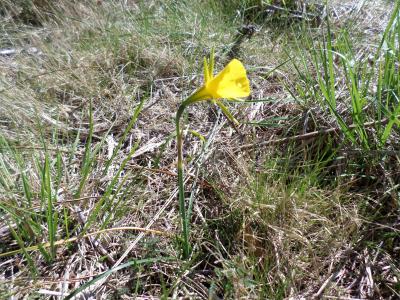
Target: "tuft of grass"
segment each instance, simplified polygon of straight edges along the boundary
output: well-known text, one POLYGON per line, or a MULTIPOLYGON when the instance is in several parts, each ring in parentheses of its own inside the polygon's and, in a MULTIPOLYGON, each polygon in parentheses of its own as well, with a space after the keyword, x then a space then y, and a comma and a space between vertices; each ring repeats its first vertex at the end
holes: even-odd
POLYGON ((303 33, 305 38, 296 40, 297 50, 295 54, 287 53, 302 82, 294 88, 298 96, 293 95, 299 101, 304 103, 311 99, 319 102, 321 106, 325 106, 332 115, 345 136, 354 146, 358 146, 367 150, 372 149, 382 148, 391 134, 391 130, 396 122, 399 109, 396 103, 398 99, 394 99, 399 83, 395 76, 391 76, 393 68, 397 63, 395 57, 398 50, 395 45, 397 37, 398 25, 399 5, 397 2, 393 10, 381 40, 374 53, 368 54, 368 58, 358 59, 350 34, 346 29, 339 31, 333 44, 332 38, 333 34, 329 19, 326 22, 326 31, 322 38, 313 39, 312 34, 303 33), (375 122, 376 135, 371 137, 366 126, 371 120, 375 122), (338 99, 343 98, 343 106, 339 107, 338 99), (338 90, 345 92, 338 96, 338 90), (372 88, 371 83, 376 84, 376 88, 372 88), (382 94, 386 94, 386 99, 382 99, 382 94), (388 45, 384 50, 382 45, 388 45), (391 86, 390 91, 385 87, 391 86), (300 57, 299 61, 294 57, 300 57))

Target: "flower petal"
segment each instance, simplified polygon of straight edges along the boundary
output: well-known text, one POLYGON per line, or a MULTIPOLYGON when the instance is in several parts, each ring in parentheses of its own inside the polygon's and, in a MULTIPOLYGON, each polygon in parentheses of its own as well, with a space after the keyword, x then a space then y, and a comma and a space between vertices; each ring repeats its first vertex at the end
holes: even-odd
POLYGON ((249 81, 246 74, 246 71, 242 63, 238 59, 233 59, 223 70, 208 82, 206 82, 206 88, 212 97, 216 99, 221 98, 235 98, 246 97, 250 95, 250 88, 249 81))
POLYGON ((214 48, 213 47, 210 54, 209 63, 209 78, 210 80, 213 79, 214 75, 215 56, 214 48))
POLYGON ((210 77, 209 71, 209 67, 207 63, 207 59, 205 57, 204 59, 204 82, 207 84, 211 78, 210 77))

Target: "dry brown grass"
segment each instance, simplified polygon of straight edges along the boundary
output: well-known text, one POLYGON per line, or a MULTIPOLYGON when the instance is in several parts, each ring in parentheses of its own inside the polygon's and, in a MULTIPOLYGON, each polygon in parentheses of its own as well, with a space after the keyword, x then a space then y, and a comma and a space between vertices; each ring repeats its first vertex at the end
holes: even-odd
MULTIPOLYGON (((299 76, 287 64, 269 74, 286 57, 283 50, 294 50, 290 40, 295 34, 260 23, 255 34, 242 42, 237 54, 249 68, 254 100, 271 98, 271 102, 229 105, 241 123, 268 119, 270 126, 241 125, 234 130, 216 108, 207 104, 191 107, 187 115, 188 125, 207 138, 206 144, 188 133, 185 138, 188 188, 194 198, 192 222, 193 255, 189 261, 180 261, 177 242, 173 239, 125 230, 115 231, 58 247, 56 259, 48 263, 39 251, 32 252, 31 256, 39 271, 36 277, 32 275, 26 256, 16 255, 0 258, 0 297, 62 297, 123 260, 174 256, 174 262, 163 261, 119 271, 89 287, 82 298, 148 299, 155 297, 218 299, 226 298, 239 299, 293 299, 354 297, 364 299, 395 299, 398 295, 398 236, 396 170, 386 167, 395 154, 379 169, 380 161, 357 173, 352 167, 360 151, 353 154, 345 149, 336 156, 346 155, 346 161, 319 165, 319 155, 330 145, 340 145, 341 136, 327 136, 309 141, 279 144, 272 147, 257 147, 260 142, 335 126, 335 120, 316 102, 295 102, 283 84, 295 85, 299 76), (373 174, 385 179, 369 182, 362 179, 373 174), (241 145, 252 143, 254 148, 238 151, 241 145), (382 198, 392 203, 393 207, 383 204, 382 198)), ((34 195, 33 206, 25 209, 43 213, 39 198, 41 186, 40 163, 45 154, 42 136, 53 160, 52 173, 56 176, 55 149, 61 149, 63 172, 54 208, 68 220, 70 234, 76 224, 80 231, 136 141, 141 140, 138 149, 118 179, 119 189, 115 189, 107 199, 111 205, 96 218, 89 231, 99 230, 108 216, 107 228, 130 226, 155 229, 170 233, 179 233, 179 216, 176 197, 174 118, 178 103, 201 83, 199 60, 215 44, 221 65, 235 38, 235 27, 242 26, 240 18, 227 17, 215 7, 199 4, 181 8, 168 1, 151 1, 144 5, 134 1, 88 1, 76 3, 61 1, 56 13, 41 15, 40 2, 34 12, 39 24, 23 24, 17 10, 9 10, 2 18, 0 47, 16 49, 16 54, 0 56, 0 134, 20 155, 34 195), (88 110, 91 102, 93 107, 93 137, 91 149, 100 148, 80 197, 76 200, 89 128, 88 110), (139 118, 105 175, 104 168, 113 146, 119 141, 135 109, 142 99, 146 99, 139 118)), ((360 43, 357 51, 368 51, 387 22, 390 4, 370 1, 361 7, 359 1, 332 2, 332 21, 339 29, 355 19, 356 31, 367 44, 360 43)), ((12 150, 0 152, 3 204, 25 207, 20 177, 22 172, 12 150)), ((0 228, 1 251, 5 252, 19 248, 9 228, 19 231, 25 222, 17 223, 9 212, 2 209, 0 228)), ((26 246, 48 241, 44 234, 32 240, 25 239, 26 246)), ((66 223, 60 222, 57 239, 67 238, 66 223)))

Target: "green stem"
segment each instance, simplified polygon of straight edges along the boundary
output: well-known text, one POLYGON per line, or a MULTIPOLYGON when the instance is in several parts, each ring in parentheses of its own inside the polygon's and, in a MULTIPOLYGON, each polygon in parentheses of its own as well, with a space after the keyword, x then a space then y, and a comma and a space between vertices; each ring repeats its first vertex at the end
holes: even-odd
POLYGON ((178 162, 177 160, 178 183, 178 190, 179 208, 181 220, 182 240, 183 240, 182 249, 182 254, 184 259, 188 258, 190 254, 189 231, 189 222, 186 207, 185 201, 184 174, 183 147, 183 133, 180 127, 180 120, 183 114, 186 107, 198 101, 205 100, 207 96, 204 93, 204 89, 202 88, 197 91, 192 95, 180 104, 176 116, 175 122, 176 128, 177 144, 178 162))
POLYGON ((190 252, 189 239, 189 233, 188 222, 186 214, 185 200, 184 191, 185 193, 184 186, 184 177, 183 154, 183 134, 180 128, 180 118, 186 106, 183 102, 180 106, 177 113, 176 120, 176 126, 177 146, 178 160, 177 164, 178 180, 178 187, 179 207, 181 222, 182 237, 183 241, 182 248, 182 254, 184 259, 188 258, 190 252))

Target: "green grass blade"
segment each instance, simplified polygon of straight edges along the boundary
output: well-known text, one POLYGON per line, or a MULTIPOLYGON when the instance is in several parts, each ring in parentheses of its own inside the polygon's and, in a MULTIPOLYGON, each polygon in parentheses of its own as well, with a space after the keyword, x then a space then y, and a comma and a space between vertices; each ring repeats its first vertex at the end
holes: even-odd
POLYGON ((51 182, 50 165, 48 154, 45 154, 45 162, 43 170, 43 176, 42 178, 44 187, 45 195, 47 199, 46 217, 48 229, 48 235, 50 246, 51 259, 55 259, 56 249, 54 243, 56 239, 56 232, 57 224, 54 211, 53 202, 51 182))
POLYGON ((326 57, 327 59, 328 65, 325 67, 329 70, 326 73, 327 79, 326 77, 327 82, 329 98, 331 105, 335 111, 337 106, 336 102, 335 87, 335 77, 333 61, 332 35, 329 17, 327 17, 327 45, 326 43, 327 48, 324 52, 325 56, 325 58, 324 62, 326 62, 326 57))
POLYGON ((67 296, 66 295, 65 300, 67 300, 71 299, 91 286, 101 279, 106 277, 113 273, 126 268, 131 267, 135 267, 143 265, 150 264, 158 262, 171 261, 175 259, 171 257, 156 257, 158 258, 153 258, 134 260, 113 268, 105 272, 93 279, 84 284, 72 292, 67 296))
POLYGON ((95 206, 93 210, 90 214, 81 233, 82 235, 86 233, 90 226, 98 216, 101 210, 104 212, 108 210, 108 209, 112 204, 112 202, 107 203, 106 208, 102 207, 107 199, 108 199, 115 187, 118 181, 120 175, 122 171, 123 171, 140 144, 140 140, 138 140, 132 148, 126 158, 124 159, 115 175, 113 177, 111 181, 108 185, 102 197, 98 201, 95 206))
POLYGON ((93 119, 92 102, 90 102, 89 113, 89 130, 88 135, 85 146, 85 150, 83 158, 81 174, 81 179, 79 185, 79 187, 75 194, 75 198, 79 198, 84 187, 90 171, 91 169, 92 161, 91 150, 90 148, 92 143, 93 129, 93 119))
POLYGON ((131 119, 124 131, 122 136, 119 140, 117 146, 115 147, 113 152, 111 156, 108 160, 105 165, 105 170, 104 168, 103 174, 106 174, 117 153, 120 151, 125 141, 127 136, 133 127, 136 123, 139 116, 143 108, 144 102, 145 104, 146 97, 142 97, 140 101, 138 106, 137 106, 131 119))
POLYGON ((35 264, 33 259, 30 254, 26 251, 25 246, 23 241, 16 231, 13 228, 11 224, 8 224, 10 231, 13 237, 14 237, 18 244, 25 258, 26 258, 32 274, 35 276, 38 274, 38 270, 35 264))
POLYGON ((397 125, 399 121, 400 111, 400 102, 398 98, 399 97, 396 97, 399 103, 395 110, 390 117, 389 120, 388 124, 386 125, 383 133, 381 137, 381 143, 383 147, 389 137, 393 127, 396 123, 397 125))

